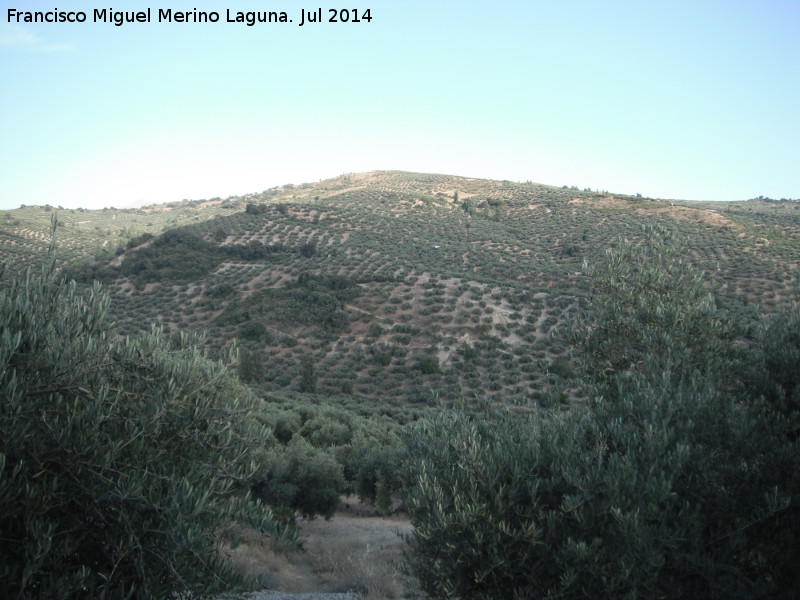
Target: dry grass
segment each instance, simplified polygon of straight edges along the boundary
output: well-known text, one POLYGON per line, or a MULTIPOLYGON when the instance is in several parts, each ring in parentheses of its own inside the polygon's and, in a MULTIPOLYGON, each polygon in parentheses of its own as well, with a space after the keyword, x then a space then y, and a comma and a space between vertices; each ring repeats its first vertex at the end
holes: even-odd
POLYGON ((396 599, 416 595, 415 582, 399 570, 402 559, 403 540, 398 534, 411 531, 410 522, 403 516, 381 517, 352 499, 347 499, 342 508, 331 520, 298 521, 301 531, 302 547, 298 548, 248 532, 239 546, 227 549, 236 570, 248 576, 256 578, 265 589, 293 593, 308 593, 315 592, 334 593, 353 592, 367 600, 396 599))
POLYGON ((316 574, 327 582, 333 592, 355 592, 370 600, 387 599, 396 599, 402 597, 403 588, 396 565, 382 556, 380 550, 370 546, 363 547, 350 543, 338 543, 332 539, 308 550, 308 555, 316 574))

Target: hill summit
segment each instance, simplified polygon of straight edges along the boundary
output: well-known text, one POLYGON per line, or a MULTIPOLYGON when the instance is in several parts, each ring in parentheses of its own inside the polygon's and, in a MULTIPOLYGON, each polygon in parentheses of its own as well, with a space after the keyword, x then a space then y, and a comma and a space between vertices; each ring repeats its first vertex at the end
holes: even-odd
POLYGON ((202 333, 212 354, 237 341, 241 349, 240 375, 267 389, 290 389, 328 394, 353 394, 404 403, 447 403, 477 394, 520 404, 540 402, 552 386, 572 373, 563 340, 554 334, 577 310, 582 294, 582 261, 596 262, 622 238, 638 239, 643 223, 657 223, 673 229, 685 241, 684 256, 715 279, 723 301, 735 307, 783 302, 799 260, 800 203, 759 201, 708 203, 669 201, 533 184, 392 171, 344 175, 316 183, 284 186, 245 196, 182 202, 134 209, 62 210, 52 207, 25 207, 0 214, 0 242, 4 261, 14 269, 43 259, 50 215, 58 213, 58 257, 69 275, 83 281, 99 278, 112 292, 112 313, 121 334, 132 334, 157 324, 172 332, 185 331, 202 333))

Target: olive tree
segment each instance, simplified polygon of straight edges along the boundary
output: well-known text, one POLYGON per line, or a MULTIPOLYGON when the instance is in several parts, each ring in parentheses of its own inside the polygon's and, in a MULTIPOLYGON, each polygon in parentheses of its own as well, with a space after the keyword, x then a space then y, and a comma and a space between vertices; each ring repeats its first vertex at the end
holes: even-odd
POLYGON ((235 523, 246 524, 274 532, 271 514, 249 497, 248 479, 254 468, 254 452, 271 433, 248 418, 255 401, 223 362, 209 360, 186 336, 166 337, 160 329, 134 338, 119 338, 108 317, 109 297, 97 283, 84 291, 58 277, 52 264, 38 274, 28 271, 5 284, 0 294, 0 560, 0 586, 8 598, 125 598, 204 597, 244 582, 235 576, 220 553, 220 539, 235 523))
POLYGON ((577 352, 586 387, 583 399, 555 412, 488 408, 474 414, 458 411, 424 420, 409 432, 408 486, 405 501, 415 529, 409 540, 408 565, 433 598, 595 598, 599 599, 676 598, 794 598, 800 582, 796 564, 800 534, 800 457, 796 424, 796 370, 800 347, 800 318, 780 319, 765 330, 781 341, 780 349, 763 334, 746 351, 730 352, 733 327, 719 310, 701 274, 676 255, 667 235, 614 249, 589 275, 595 284, 584 308, 583 341, 577 352))

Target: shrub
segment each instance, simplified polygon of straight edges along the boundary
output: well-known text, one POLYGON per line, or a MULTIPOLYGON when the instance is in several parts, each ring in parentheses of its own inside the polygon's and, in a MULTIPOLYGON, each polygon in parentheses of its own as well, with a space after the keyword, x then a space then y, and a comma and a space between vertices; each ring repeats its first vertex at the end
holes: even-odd
POLYGON ((354 426, 352 421, 353 417, 347 413, 333 410, 321 410, 310 416, 303 424, 299 433, 316 448, 333 448, 351 443, 354 426))
POLYGON ((563 356, 561 356, 554 359, 549 368, 550 372, 562 378, 568 379, 574 376, 574 372, 568 358, 563 356))
POLYGON ((282 411, 277 414, 270 417, 269 422, 273 430, 275 438, 282 444, 287 444, 298 431, 302 424, 300 415, 295 412, 289 411, 282 411))
POLYGON ((52 266, 38 277, 29 272, 13 280, 0 297, 0 385, 3 391, 0 406, 0 585, 9 597, 42 598, 138 598, 180 596, 206 597, 239 582, 216 551, 218 535, 235 522, 271 525, 271 514, 250 500, 247 489, 252 451, 269 432, 249 419, 254 399, 222 363, 209 361, 184 336, 173 342, 156 330, 134 339, 117 339, 107 317, 108 297, 98 284, 83 293, 53 275, 52 266))
POLYGON ((671 371, 678 376, 722 367, 717 363, 730 361, 733 342, 731 325, 717 308, 712 292, 702 272, 685 261, 679 254, 680 241, 672 230, 647 226, 639 243, 621 239, 618 248, 607 251, 604 262, 597 266, 584 263, 583 270, 590 285, 588 300, 584 305, 583 326, 573 340, 579 343, 583 370, 596 381, 611 381, 616 375, 633 374, 646 360, 652 363, 656 361, 664 367, 670 364, 681 366, 671 371))
POLYGON ((259 342, 269 342, 271 337, 265 325, 259 321, 252 320, 254 321, 249 321, 242 325, 240 332, 241 337, 247 340, 259 342))
POLYGON ((341 466, 328 452, 314 447, 300 435, 295 435, 287 446, 275 448, 261 463, 259 470, 253 480, 253 491, 256 497, 268 504, 284 508, 308 518, 318 515, 330 518, 339 506, 339 496, 345 485, 341 466))
POLYGON ((362 500, 370 502, 380 510, 387 512, 392 508, 393 496, 399 494, 404 484, 398 465, 402 463, 404 451, 397 447, 385 447, 375 448, 361 443, 355 452, 351 462, 358 467, 355 476, 355 484, 356 492, 362 500))
POLYGON ((479 351, 466 342, 463 342, 458 350, 465 360, 469 361, 473 361, 479 357, 479 351))
POLYGON ((777 410, 790 419, 793 435, 800 435, 800 306, 794 305, 789 311, 774 315, 763 323, 756 331, 755 346, 751 362, 744 366, 749 374, 747 379, 749 389, 753 395, 763 397, 777 410))
POLYGON ((794 560, 800 550, 800 462, 793 396, 800 345, 800 317, 782 318, 770 327, 745 357, 729 351, 732 327, 718 311, 698 271, 653 249, 649 239, 641 249, 625 244, 592 273, 596 286, 585 312, 585 346, 576 354, 587 376, 589 401, 556 411, 513 412, 487 409, 476 415, 459 412, 437 416, 415 427, 409 436, 409 480, 405 502, 415 528, 407 561, 430 597, 475 598, 794 598, 800 579, 794 560))
POLYGON ((314 364, 314 360, 312 356, 305 353, 301 358, 300 365, 300 381, 299 388, 301 392, 312 393, 316 391, 317 383, 317 377, 314 364))
POLYGON ((612 402, 597 401, 590 410, 525 414, 493 411, 475 416, 462 413, 439 415, 416 429, 410 446, 413 486, 408 487, 405 502, 415 528, 407 561, 431 597, 488 598, 538 597, 547 598, 617 598, 664 597, 719 598, 791 597, 799 581, 791 563, 797 551, 798 509, 797 447, 782 438, 782 420, 774 414, 720 395, 707 381, 674 389, 666 375, 662 386, 646 382, 612 402))
POLYGON ((251 351, 247 349, 243 349, 241 353, 238 368, 238 373, 241 380, 248 383, 258 383, 262 382, 265 376, 265 370, 266 370, 263 352, 259 351, 251 351))
POLYGON ((427 354, 418 357, 416 368, 423 374, 440 374, 441 372, 438 356, 431 354, 427 354))
POLYGON ((253 215, 259 215, 264 214, 268 211, 268 207, 263 204, 247 203, 245 209, 246 214, 253 215))

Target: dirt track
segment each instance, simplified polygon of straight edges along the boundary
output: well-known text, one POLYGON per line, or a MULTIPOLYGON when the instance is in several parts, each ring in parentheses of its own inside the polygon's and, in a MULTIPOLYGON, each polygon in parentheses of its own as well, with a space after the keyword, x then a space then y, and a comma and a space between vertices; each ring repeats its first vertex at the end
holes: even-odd
POLYGON ((267 543, 259 542, 255 537, 232 551, 233 560, 238 570, 258 578, 266 590, 246 597, 251 600, 305 599, 310 600, 346 600, 350 598, 363 598, 374 600, 385 598, 407 598, 417 594, 412 580, 399 572, 404 542, 400 535, 410 533, 413 527, 405 516, 380 517, 372 508, 362 506, 353 498, 343 500, 342 508, 330 519, 299 520, 303 548, 297 549, 273 542, 267 543))

